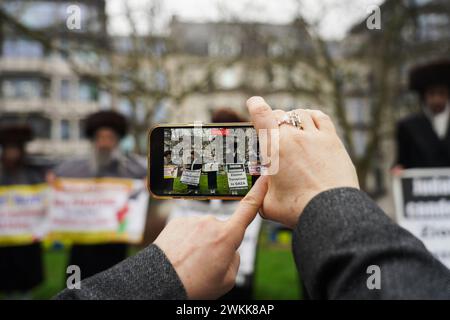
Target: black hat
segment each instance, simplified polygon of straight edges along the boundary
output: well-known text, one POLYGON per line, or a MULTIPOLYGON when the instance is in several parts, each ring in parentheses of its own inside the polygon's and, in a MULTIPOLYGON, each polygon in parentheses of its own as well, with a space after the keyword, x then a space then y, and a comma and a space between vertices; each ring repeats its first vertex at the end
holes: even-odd
POLYGON ((21 146, 33 139, 33 132, 30 126, 25 124, 21 125, 20 123, 16 125, 5 125, 0 127, 0 145, 16 145, 21 146))
POLYGON ((119 137, 122 138, 126 135, 128 128, 127 121, 125 117, 119 113, 114 111, 100 111, 90 115, 86 120, 85 127, 85 133, 88 138, 93 138, 96 131, 100 128, 104 127, 109 128, 116 132, 119 137))
POLYGON ((415 67, 410 71, 409 78, 409 86, 410 90, 416 91, 421 95, 423 95, 426 89, 431 86, 436 85, 444 85, 450 88, 450 60, 446 59, 444 60, 439 60, 428 63, 423 65, 419 65, 415 67))
POLYGON ((213 123, 230 123, 241 122, 245 122, 245 119, 234 110, 233 109, 224 107, 225 108, 220 108, 214 111, 211 118, 213 123))

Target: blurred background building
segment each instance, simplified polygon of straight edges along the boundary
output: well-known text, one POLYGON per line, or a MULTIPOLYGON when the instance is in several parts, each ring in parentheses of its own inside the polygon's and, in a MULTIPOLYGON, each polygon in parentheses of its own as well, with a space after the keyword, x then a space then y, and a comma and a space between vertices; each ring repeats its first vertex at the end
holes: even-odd
MULTIPOLYGON (((104 1, 78 1, 84 15, 81 30, 70 30, 66 27, 67 9, 72 3, 68 1, 10 1, 6 0, 1 2, 3 13, 8 15, 1 18, 0 49, 0 105, 1 123, 20 122, 30 123, 37 137, 29 146, 31 154, 58 158, 67 157, 79 152, 85 152, 89 145, 82 137, 82 122, 86 115, 100 108, 103 98, 95 81, 91 79, 89 72, 75 72, 68 61, 69 57, 65 51, 56 48, 68 48, 74 43, 81 43, 87 47, 91 45, 106 46, 106 18, 104 1)), ((95 51, 79 51, 69 58, 82 66, 85 60, 95 58, 95 51)))

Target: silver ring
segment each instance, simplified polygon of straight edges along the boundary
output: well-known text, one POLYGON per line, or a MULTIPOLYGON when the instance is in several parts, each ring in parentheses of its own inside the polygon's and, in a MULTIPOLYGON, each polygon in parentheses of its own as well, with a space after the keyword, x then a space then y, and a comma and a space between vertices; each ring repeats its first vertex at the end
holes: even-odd
POLYGON ((295 127, 301 130, 303 129, 302 122, 300 117, 296 112, 292 111, 290 111, 285 114, 281 120, 278 120, 278 126, 280 126, 283 124, 287 124, 295 127))

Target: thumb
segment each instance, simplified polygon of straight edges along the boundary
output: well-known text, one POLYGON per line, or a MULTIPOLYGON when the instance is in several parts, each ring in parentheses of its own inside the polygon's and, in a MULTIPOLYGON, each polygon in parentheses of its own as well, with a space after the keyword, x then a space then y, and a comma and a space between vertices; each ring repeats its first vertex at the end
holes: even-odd
POLYGON ((246 229, 255 218, 260 207, 261 207, 268 188, 267 183, 268 176, 260 176, 255 184, 247 194, 240 202, 236 210, 231 217, 227 222, 227 226, 230 230, 231 239, 235 242, 237 248, 240 244, 241 243, 245 233, 246 229))

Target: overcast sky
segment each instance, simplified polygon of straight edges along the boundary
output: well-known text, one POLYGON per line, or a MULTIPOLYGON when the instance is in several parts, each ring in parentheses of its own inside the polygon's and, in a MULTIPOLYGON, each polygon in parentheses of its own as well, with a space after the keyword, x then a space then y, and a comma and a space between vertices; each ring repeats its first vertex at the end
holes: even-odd
MULTIPOLYGON (((164 32, 164 26, 172 15, 178 15, 182 20, 195 21, 216 21, 231 17, 241 20, 277 23, 287 23, 291 21, 298 11, 297 0, 195 0, 160 0, 162 13, 156 22, 160 31, 164 32)), ((301 9, 304 16, 311 20, 319 21, 321 34, 329 39, 338 39, 342 38, 351 25, 367 16, 367 8, 371 5, 379 5, 384 0, 304 0, 301 9)), ((143 14, 145 7, 151 0, 107 0, 107 12, 109 16, 109 28, 112 33, 122 35, 129 33, 129 28, 124 17, 124 8, 123 1, 127 1, 135 14, 135 18, 138 22, 138 27, 141 31, 146 30, 147 20, 143 14)))

